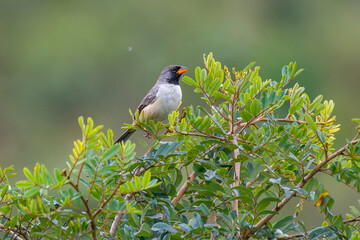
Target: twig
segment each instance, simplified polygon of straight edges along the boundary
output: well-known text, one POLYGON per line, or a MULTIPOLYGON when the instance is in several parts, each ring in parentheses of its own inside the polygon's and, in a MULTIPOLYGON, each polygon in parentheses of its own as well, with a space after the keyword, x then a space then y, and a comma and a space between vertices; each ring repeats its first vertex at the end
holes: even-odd
POLYGON ((119 181, 116 187, 113 191, 111 195, 109 196, 107 200, 102 203, 93 214, 94 217, 98 216, 97 215, 102 209, 113 197, 116 193, 119 188, 123 182, 124 181, 120 180, 119 181))
MULTIPOLYGON (((300 237, 304 237, 308 235, 308 232, 304 233, 300 233, 287 236, 286 236, 282 238, 279 239, 283 240, 287 240, 296 238, 300 237)), ((360 217, 356 217, 356 218, 344 220, 343 223, 344 224, 356 222, 359 222, 360 221, 360 217)))
POLYGON ((172 204, 177 205, 177 204, 184 195, 185 194, 188 187, 187 183, 189 183, 193 182, 196 176, 196 173, 194 172, 192 172, 186 181, 180 189, 176 197, 172 200, 172 204))
MULTIPOLYGON (((246 187, 250 187, 251 186, 255 183, 256 183, 256 182, 260 176, 260 175, 259 173, 253 181, 250 181, 246 183, 246 187)), ((264 172, 269 172, 266 170, 264 170, 264 172)))
MULTIPOLYGON (((95 219, 92 213, 91 214, 91 210, 87 200, 82 196, 80 196, 80 198, 84 205, 86 209, 86 212, 89 218, 90 218, 90 222, 92 233, 92 238, 95 240, 97 240, 97 229, 95 219)), ((70 181, 69 184, 78 192, 80 192, 79 188, 74 183, 70 181)))
POLYGON ((226 141, 226 139, 222 137, 218 137, 214 135, 196 134, 198 133, 189 132, 187 133, 180 132, 175 130, 175 132, 176 132, 182 135, 197 136, 199 137, 210 138, 216 139, 222 141, 226 141))
MULTIPOLYGON (((228 123, 230 127, 230 132, 226 135, 230 135, 234 138, 231 141, 231 143, 237 146, 238 144, 238 138, 236 132, 236 126, 233 121, 235 120, 233 118, 234 114, 234 99, 235 99, 234 95, 232 95, 231 100, 233 101, 229 103, 229 111, 231 111, 231 115, 232 116, 228 117, 232 119, 228 123)), ((240 152, 239 148, 237 148, 233 151, 234 169, 234 177, 233 175, 234 182, 232 186, 232 187, 236 187, 239 186, 240 182, 240 173, 241 163, 236 161, 237 157, 239 156, 240 152)), ((232 208, 236 213, 238 217, 239 212, 238 207, 239 200, 237 199, 236 199, 231 202, 232 206, 232 208)), ((236 196, 235 193, 234 196, 236 196)))
MULTIPOLYGON (((21 238, 17 233, 12 230, 9 229, 4 226, 5 225, 0 224, 0 231, 6 232, 10 232, 9 233, 12 237, 12 239, 19 240, 24 240, 24 238, 21 238)), ((25 239, 27 239, 26 237, 25 239)))
POLYGON ((356 217, 352 219, 348 219, 343 221, 344 224, 348 223, 359 222, 360 222, 360 216, 356 217))
MULTIPOLYGON (((115 237, 117 229, 120 223, 121 219, 123 215, 123 213, 121 212, 116 215, 113 222, 112 223, 109 234, 113 238, 115 237)), ((124 199, 126 202, 130 200, 135 194, 135 192, 133 193, 129 193, 125 195, 124 199)), ((142 170, 138 169, 136 169, 133 175, 136 176, 140 175, 141 174, 148 169, 146 168, 142 170)), ((117 185, 120 187, 121 183, 120 185, 117 185)))
MULTIPOLYGON (((299 124, 305 123, 303 122, 305 121, 293 120, 285 118, 276 118, 275 117, 274 122, 284 122, 293 123, 295 122, 299 124)), ((255 118, 253 122, 252 120, 252 124, 255 124, 259 122, 270 121, 270 119, 262 117, 258 118, 255 118)), ((246 125, 248 123, 241 123, 241 121, 239 121, 234 124, 239 126, 239 128, 240 128, 246 125)))

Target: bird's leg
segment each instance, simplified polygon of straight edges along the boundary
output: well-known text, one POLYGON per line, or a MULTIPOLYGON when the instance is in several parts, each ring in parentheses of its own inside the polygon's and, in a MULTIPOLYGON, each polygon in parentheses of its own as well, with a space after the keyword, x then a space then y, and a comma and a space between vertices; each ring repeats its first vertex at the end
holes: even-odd
POLYGON ((145 132, 147 133, 143 136, 149 139, 153 136, 148 132, 145 132))
POLYGON ((165 133, 163 134, 171 133, 171 132, 167 126, 165 133))

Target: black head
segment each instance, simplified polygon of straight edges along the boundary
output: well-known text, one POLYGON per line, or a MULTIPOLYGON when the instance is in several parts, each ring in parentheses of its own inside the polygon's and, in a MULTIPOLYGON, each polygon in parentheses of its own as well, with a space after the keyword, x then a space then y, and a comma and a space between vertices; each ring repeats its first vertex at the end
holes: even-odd
POLYGON ((159 77, 157 83, 167 83, 179 85, 179 81, 183 73, 187 72, 188 70, 186 67, 178 65, 171 65, 169 66, 168 66, 161 72, 159 77))

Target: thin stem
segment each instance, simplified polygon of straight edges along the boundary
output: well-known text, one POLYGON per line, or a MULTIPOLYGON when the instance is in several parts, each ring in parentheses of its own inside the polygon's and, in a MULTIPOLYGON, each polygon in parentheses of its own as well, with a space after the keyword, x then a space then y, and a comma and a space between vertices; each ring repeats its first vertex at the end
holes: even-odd
POLYGON ((196 176, 196 173, 194 172, 192 172, 188 178, 182 186, 179 191, 176 197, 172 200, 172 204, 177 205, 177 204, 184 195, 186 193, 188 186, 187 184, 193 182, 196 176))
MULTIPOLYGON (((81 165, 79 169, 79 170, 76 183, 75 185, 78 186, 79 185, 80 177, 81 173, 85 163, 85 160, 81 165)), ((96 177, 95 175, 94 180, 96 177)))
POLYGON ((207 138, 211 138, 216 139, 222 141, 226 141, 226 139, 224 138, 218 137, 214 135, 209 135, 194 133, 190 133, 192 132, 185 133, 179 132, 175 130, 176 132, 177 133, 183 135, 195 136, 207 138))
MULTIPOLYGON (((90 219, 91 226, 92 232, 92 236, 94 240, 97 240, 97 231, 95 219, 92 213, 89 205, 86 199, 82 196, 80 196, 80 198, 84 205, 86 209, 86 212, 90 219)), ((78 192, 80 192, 79 189, 74 183, 70 182, 68 183, 78 192)))
MULTIPOLYGON (((237 146, 238 144, 238 138, 236 132, 236 130, 234 124, 234 102, 235 96, 233 95, 231 100, 233 101, 229 104, 229 109, 232 114, 232 115, 228 117, 232 120, 227 121, 230 127, 230 132, 227 134, 232 136, 233 138, 231 141, 231 143, 237 146)), ((239 162, 235 161, 239 155, 241 153, 240 152, 239 148, 235 148, 233 152, 234 168, 234 177, 233 175, 234 182, 231 186, 236 187, 240 185, 240 174, 241 162, 239 162)), ((232 206, 232 208, 236 213, 237 217, 239 213, 238 205, 240 200, 236 199, 231 202, 232 206)), ((234 196, 236 196, 235 193, 234 196)))
MULTIPOLYGON (((233 183, 233 187, 235 187, 239 186, 240 182, 240 173, 241 163, 236 161, 234 164, 234 176, 233 178, 235 182, 233 183)), ((233 211, 234 209, 236 213, 238 215, 239 210, 238 209, 238 199, 237 199, 232 202, 233 211)), ((239 156, 240 152, 239 153, 239 148, 236 148, 234 151, 234 161, 239 156)), ((233 136, 234 138, 232 142, 233 144, 237 145, 237 138, 234 132, 233 136)))
MULTIPOLYGON (((281 238, 283 240, 285 240, 292 239, 300 237, 306 237, 308 235, 308 231, 307 233, 302 233, 291 235, 281 238)), ((352 223, 356 222, 360 222, 360 217, 356 217, 356 218, 344 220, 343 223, 344 224, 352 223)))
POLYGON ((203 88, 200 88, 203 92, 207 99, 209 100, 211 104, 215 109, 225 120, 229 121, 231 120, 227 118, 219 109, 215 104, 212 99, 203 88))
MULTIPOLYGON (((123 212, 119 212, 121 213, 118 213, 115 217, 113 222, 111 226, 110 232, 110 236, 113 238, 115 237, 117 229, 120 223, 122 217, 124 213, 123 212)), ((129 193, 124 197, 125 201, 129 201, 134 195, 136 193, 129 193)))
MULTIPOLYGON (((92 191, 94 186, 98 171, 98 166, 97 166, 95 171, 94 176, 92 180, 92 183, 90 187, 88 195, 86 199, 87 203, 89 201, 91 194, 92 191)), ((76 185, 77 187, 78 185, 78 181, 76 185)), ((80 175, 81 174, 77 175, 80 176, 80 175)))
POLYGON ((103 204, 101 204, 93 214, 94 217, 96 217, 99 212, 100 214, 100 212, 102 209, 113 197, 114 196, 121 185, 121 184, 125 183, 121 180, 120 179, 116 187, 113 191, 112 193, 103 204))

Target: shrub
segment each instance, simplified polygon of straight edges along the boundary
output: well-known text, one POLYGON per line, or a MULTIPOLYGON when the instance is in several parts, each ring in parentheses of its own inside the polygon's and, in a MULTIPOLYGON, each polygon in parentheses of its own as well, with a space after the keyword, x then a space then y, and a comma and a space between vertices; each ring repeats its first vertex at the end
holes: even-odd
POLYGON ((349 213, 344 216, 331 213, 334 200, 324 184, 317 179, 318 173, 323 172, 357 192, 360 190, 360 151, 358 126, 354 138, 338 149, 334 149, 335 133, 340 129, 333 116, 334 102, 324 100, 321 95, 311 100, 298 83, 288 86, 303 69, 297 70, 296 63, 292 63, 282 68, 282 77, 278 80, 263 80, 259 75, 259 68, 252 63, 240 71, 223 67, 209 54, 204 60, 205 68, 196 67, 195 78, 184 77, 183 82, 193 87, 195 92, 201 94, 206 107, 186 107, 169 115, 169 125, 150 121, 141 122, 137 113, 133 114, 136 124, 125 127, 147 132, 154 139, 143 157, 135 154, 135 144, 129 142, 113 145, 113 133, 110 129, 105 133, 101 131, 102 126, 94 126, 93 119, 78 118, 83 138, 75 141, 67 170, 54 169, 52 175, 44 165, 37 164, 32 171, 24 169, 26 180, 10 184, 9 178, 14 175, 12 167, 0 169, 1 193, 0 211, 1 217, 0 228, 5 234, 4 239, 108 239, 112 237, 124 239, 244 239, 321 239, 359 239, 357 225, 360 220, 360 211, 351 205, 349 213), (309 229, 297 217, 306 200, 325 217, 323 224, 309 229), (294 215, 285 215, 282 210, 292 198, 298 202, 294 215), (276 221, 272 218, 281 213, 282 217, 276 221))

